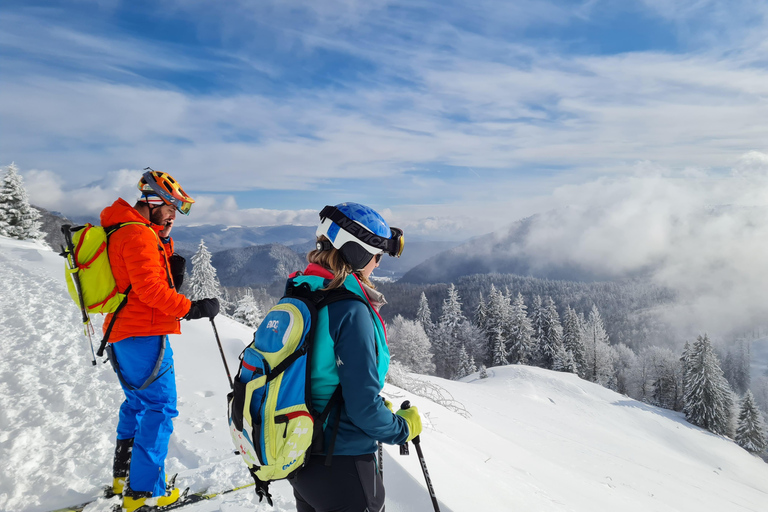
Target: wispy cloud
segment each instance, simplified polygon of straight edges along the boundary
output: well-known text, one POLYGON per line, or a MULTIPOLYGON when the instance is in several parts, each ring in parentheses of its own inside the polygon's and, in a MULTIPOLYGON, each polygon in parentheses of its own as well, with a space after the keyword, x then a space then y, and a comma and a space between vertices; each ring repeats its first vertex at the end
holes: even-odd
MULTIPOLYGON (((175 173, 187 189, 215 199, 251 191, 246 210, 280 190, 287 202, 274 211, 303 211, 308 192, 316 192, 318 204, 349 197, 391 210, 398 222, 420 232, 442 229, 451 236, 475 235, 479 229, 495 229, 522 216, 554 206, 571 184, 595 183, 599 176, 632 175, 638 161, 649 161, 678 175, 691 167, 718 170, 730 168, 748 151, 766 152, 768 70, 753 49, 765 24, 765 9, 757 2, 731 9, 719 2, 676 3, 675 9, 651 0, 633 6, 676 30, 683 47, 650 49, 611 54, 570 51, 569 27, 589 24, 621 7, 611 2, 499 2, 484 0, 470 9, 460 2, 343 1, 231 2, 227 9, 203 0, 160 3, 146 20, 157 25, 154 31, 133 31, 119 23, 120 4, 96 2, 87 24, 79 21, 81 12, 12 8, 3 13, 0 40, 5 72, 0 77, 0 156, 26 169, 57 176, 65 197, 87 189, 93 176, 150 165, 175 173), (730 36, 705 42, 688 34, 689 27, 717 28, 730 36), (754 16, 742 31, 737 25, 751 12, 754 16), (728 19, 712 20, 707 9, 728 19)), ((244 216, 250 223, 270 216, 244 216)))

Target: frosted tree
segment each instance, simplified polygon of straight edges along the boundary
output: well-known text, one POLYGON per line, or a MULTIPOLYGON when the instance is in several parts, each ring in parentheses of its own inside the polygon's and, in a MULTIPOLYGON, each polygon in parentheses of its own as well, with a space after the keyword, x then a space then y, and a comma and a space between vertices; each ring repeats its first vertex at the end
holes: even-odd
POLYGON ((34 208, 30 206, 27 194, 23 184, 23 179, 18 173, 18 167, 12 162, 6 169, 0 188, 0 235, 20 240, 41 240, 45 235, 41 231, 40 212, 34 208))
POLYGON ((652 367, 650 375, 651 379, 651 390, 650 403, 671 410, 681 410, 683 397, 682 388, 682 376, 683 370, 680 361, 672 351, 666 348, 650 347, 648 353, 652 367))
POLYGON ((435 332, 435 338, 432 343, 435 357, 436 375, 447 378, 453 378, 458 366, 458 352, 462 326, 467 322, 461 308, 461 302, 456 286, 452 282, 448 289, 448 297, 444 299, 441 314, 435 332))
POLYGON ((614 361, 614 369, 615 375, 614 379, 615 385, 615 391, 625 395, 635 397, 637 393, 637 362, 638 358, 632 349, 623 343, 620 343, 613 347, 615 356, 614 361))
POLYGON ((531 354, 531 363, 541 365, 545 357, 541 352, 542 341, 545 335, 545 317, 544 306, 540 295, 535 295, 533 299, 530 311, 530 321, 532 329, 533 351, 531 354))
POLYGON ((489 377, 486 366, 482 364, 479 370, 479 378, 484 379, 489 377))
POLYGON ((699 336, 691 348, 689 366, 687 372, 687 381, 685 385, 684 410, 687 420, 691 423, 706 429, 714 433, 726 436, 730 434, 731 410, 733 403, 732 393, 720 367, 719 362, 707 334, 699 336))
POLYGON ((388 343, 393 359, 397 360, 411 371, 420 374, 432 374, 435 370, 430 341, 422 325, 418 321, 406 319, 398 314, 388 326, 388 343))
MULTIPOLYGON (((474 318, 473 320, 476 326, 478 326, 483 332, 486 328, 486 318, 487 320, 486 304, 484 299, 482 293, 480 293, 479 301, 477 306, 475 309, 474 318)), ((492 283, 492 291, 494 287, 492 283)))
POLYGON ((221 299, 221 286, 217 276, 216 270, 211 263, 212 255, 205 245, 204 240, 202 238, 197 251, 192 258, 193 269, 191 275, 187 297, 192 300, 196 300, 206 298, 217 298, 221 299))
POLYGON ((735 392, 742 395, 749 389, 750 383, 750 368, 751 362, 750 343, 745 340, 741 339, 728 346, 722 367, 724 375, 735 392))
POLYGON ((541 363, 544 368, 553 368, 555 354, 562 343, 562 328, 557 310, 553 299, 548 295, 544 301, 541 315, 542 331, 539 341, 539 351, 541 359, 541 363))
POLYGON ((607 387, 614 387, 614 362, 615 354, 609 344, 609 339, 603 323, 602 318, 597 308, 594 304, 584 325, 585 357, 587 365, 587 379, 607 387))
POLYGON ((740 407, 735 438, 736 443, 751 453, 756 454, 762 453, 768 446, 768 440, 765 422, 756 404, 752 392, 748 390, 741 402, 740 407))
POLYGON ((263 319, 263 315, 260 308, 253 295, 252 291, 249 289, 237 300, 235 310, 233 314, 233 319, 251 327, 257 329, 263 319))
POLYGON ((562 339, 564 348, 566 351, 571 353, 576 372, 580 377, 585 378, 587 365, 586 365, 584 341, 583 338, 584 330, 578 314, 569 306, 567 306, 563 321, 563 335, 562 339))
POLYGON ((509 300, 502 292, 491 285, 488 302, 485 308, 485 324, 484 328, 487 342, 487 362, 494 366, 505 365, 509 363, 507 356, 507 348, 510 329, 510 307, 509 300))
POLYGON ((565 349, 563 344, 557 345, 553 354, 552 370, 571 373, 576 373, 576 367, 572 353, 565 349))
POLYGON ((434 329, 434 324, 432 320, 432 315, 425 292, 422 292, 420 298, 416 314, 416 319, 422 326, 424 330, 430 338, 434 329))
POLYGON ((534 353, 535 349, 533 337, 533 329, 527 313, 527 307, 524 302, 523 297, 519 292, 510 307, 508 359, 511 363, 529 364, 534 353))
POLYGON ((456 379, 460 379, 476 372, 477 368, 475 364, 474 358, 467 352, 465 344, 462 343, 459 353, 459 361, 458 368, 456 374, 456 379))

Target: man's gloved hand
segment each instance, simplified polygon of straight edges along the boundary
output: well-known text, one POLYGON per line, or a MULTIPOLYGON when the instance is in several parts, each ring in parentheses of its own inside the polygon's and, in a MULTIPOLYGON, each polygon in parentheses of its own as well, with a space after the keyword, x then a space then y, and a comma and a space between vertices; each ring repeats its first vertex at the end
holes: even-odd
POLYGON ((206 298, 193 301, 192 302, 189 312, 185 315, 184 319, 188 320, 206 317, 212 319, 218 314, 220 307, 218 299, 214 298, 206 298))
POLYGON ((409 435, 407 441, 410 441, 421 433, 422 429, 422 424, 417 407, 412 406, 407 409, 399 409, 396 414, 404 418, 408 424, 409 430, 409 435))
POLYGON ((178 292, 182 286, 186 268, 186 260, 180 255, 174 252, 169 259, 170 271, 174 286, 178 292))
POLYGON ((394 413, 393 405, 389 400, 385 399, 384 399, 384 403, 385 405, 390 411, 394 413))

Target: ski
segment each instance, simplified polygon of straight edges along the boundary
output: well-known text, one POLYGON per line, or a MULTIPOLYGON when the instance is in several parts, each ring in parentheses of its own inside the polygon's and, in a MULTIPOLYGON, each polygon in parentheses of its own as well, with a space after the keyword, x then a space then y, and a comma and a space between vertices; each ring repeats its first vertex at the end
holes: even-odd
MULTIPOLYGON (((163 512, 176 509, 199 502, 213 499, 217 497, 248 488, 254 487, 254 482, 217 492, 210 493, 206 490, 194 493, 189 493, 187 489, 177 502, 163 507, 142 507, 136 512, 154 511, 163 512)), ((50 512, 82 512, 89 505, 95 502, 100 498, 114 497, 105 494, 104 495, 80 504, 69 507, 54 510, 50 512)), ((120 512, 122 505, 118 504, 113 507, 113 512, 120 512)))

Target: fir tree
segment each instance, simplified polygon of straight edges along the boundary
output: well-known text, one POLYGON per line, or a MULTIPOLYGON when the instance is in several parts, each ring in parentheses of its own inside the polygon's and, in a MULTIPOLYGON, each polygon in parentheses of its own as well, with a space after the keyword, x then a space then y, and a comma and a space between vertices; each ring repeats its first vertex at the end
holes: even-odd
POLYGON ((221 298, 221 286, 217 276, 216 270, 212 265, 211 260, 212 256, 205 245, 204 240, 201 240, 198 250, 192 258, 193 268, 190 281, 189 293, 186 295, 192 300, 197 300, 205 298, 221 298))
POLYGON ((756 454, 762 453, 768 446, 768 441, 765 422, 755 402, 752 392, 748 390, 741 402, 735 438, 737 444, 751 453, 756 454))
MULTIPOLYGON (((474 322, 477 327, 484 331, 486 330, 487 311, 486 310, 487 307, 481 291, 478 304, 475 310, 474 318, 474 322)), ((494 285, 492 283, 492 291, 494 285)))
POLYGON ((594 304, 584 326, 585 351, 587 367, 587 379, 591 381, 607 387, 612 387, 614 380, 614 353, 608 343, 609 339, 604 327, 602 318, 597 308, 594 304))
POLYGON ((580 377, 585 378, 587 367, 585 357, 585 350, 583 336, 584 330, 578 315, 569 305, 567 307, 563 322, 563 345, 566 351, 570 352, 574 361, 575 371, 580 377))
POLYGON ((485 309, 485 331, 487 343, 487 358, 486 362, 493 366, 499 366, 508 364, 507 353, 507 349, 510 327, 510 308, 509 299, 502 294, 502 292, 491 285, 488 303, 485 309))
POLYGON ((441 314, 435 332, 435 342, 433 346, 435 357, 436 372, 439 377, 453 378, 458 368, 458 359, 459 343, 462 337, 462 328, 467 321, 461 309, 461 302, 456 286, 452 283, 448 289, 448 297, 444 299, 441 314))
POLYGON ((431 312, 426 295, 422 290, 416 315, 416 319, 422 326, 427 335, 430 335, 434 329, 434 325, 431 312))
POLYGON ((540 347, 539 351, 541 358, 541 364, 543 368, 553 369, 554 357, 559 348, 562 343, 562 328, 557 310, 553 299, 548 295, 543 304, 542 314, 541 312, 542 334, 539 340, 540 347))
POLYGON ((262 313, 250 289, 247 289, 244 295, 237 301, 235 310, 233 314, 233 319, 251 327, 257 329, 263 318, 262 313))
POLYGON ((479 378, 484 379, 489 377, 486 366, 482 364, 479 370, 479 378))
POLYGON ((723 363, 722 368, 725 376, 735 393, 742 395, 749 389, 750 383, 750 368, 751 362, 750 343, 745 340, 740 339, 728 347, 723 363))
POLYGON ((471 355, 468 354, 465 344, 462 343, 459 353, 459 362, 458 369, 456 373, 456 378, 460 379, 476 372, 477 370, 474 359, 471 355))
POLYGON ((558 344, 554 352, 553 357, 552 370, 556 371, 572 373, 576 373, 576 366, 574 360, 573 355, 570 351, 566 350, 563 344, 558 344))
POLYGON ((406 319, 398 314, 388 327, 389 347, 393 358, 408 368, 411 372, 422 374, 431 374, 435 371, 430 341, 422 326, 418 321, 406 319))
POLYGON ((39 211, 30 206, 27 194, 23 184, 23 179, 18 173, 18 167, 12 162, 7 168, 0 187, 0 235, 20 240, 41 240, 44 236, 40 229, 42 224, 40 221, 41 215, 39 211))
POLYGON ((531 354, 531 363, 538 365, 542 365, 545 358, 541 352, 541 348, 545 334, 545 315, 544 308, 541 296, 537 295, 533 297, 530 313, 530 321, 532 329, 533 352, 531 354))
POLYGON ((508 360, 514 364, 529 364, 533 355, 535 350, 533 336, 533 328, 527 314, 527 307, 524 302, 523 296, 519 293, 510 306, 510 316, 508 356, 508 360))
POLYGON ((687 374, 686 391, 684 398, 684 412, 689 422, 706 429, 714 433, 726 436, 730 434, 731 409, 733 405, 732 393, 722 371, 707 334, 699 336, 691 348, 689 366, 687 374))

